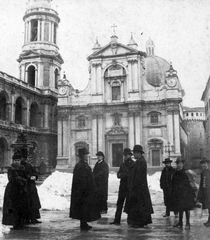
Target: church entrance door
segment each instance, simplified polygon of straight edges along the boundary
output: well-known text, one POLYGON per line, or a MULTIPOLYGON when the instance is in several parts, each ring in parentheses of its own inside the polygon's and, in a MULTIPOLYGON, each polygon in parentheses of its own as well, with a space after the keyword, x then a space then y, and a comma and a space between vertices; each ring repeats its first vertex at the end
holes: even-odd
POLYGON ((119 167, 123 162, 123 143, 115 143, 113 144, 112 145, 112 155, 113 159, 112 164, 113 167, 119 167))

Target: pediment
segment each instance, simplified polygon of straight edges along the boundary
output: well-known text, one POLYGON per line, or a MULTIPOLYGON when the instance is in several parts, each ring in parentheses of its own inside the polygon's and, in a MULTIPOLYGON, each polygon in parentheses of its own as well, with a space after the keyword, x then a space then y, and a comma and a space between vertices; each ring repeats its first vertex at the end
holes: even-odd
POLYGON ((139 52, 139 51, 133 48, 127 46, 120 43, 109 43, 109 44, 103 47, 96 51, 88 57, 88 60, 95 58, 105 57, 108 56, 121 55, 138 54, 139 52))

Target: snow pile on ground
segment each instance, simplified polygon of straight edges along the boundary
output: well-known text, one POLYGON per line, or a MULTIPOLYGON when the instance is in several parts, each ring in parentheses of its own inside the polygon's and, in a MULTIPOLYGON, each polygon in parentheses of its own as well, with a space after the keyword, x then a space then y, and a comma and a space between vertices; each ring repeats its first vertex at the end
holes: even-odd
MULTIPOLYGON (((39 196, 43 210, 65 210, 69 208, 70 204, 70 198, 73 173, 64 173, 56 171, 45 180, 41 186, 37 186, 39 196)), ((162 191, 159 186, 160 172, 157 172, 151 176, 147 176, 149 188, 151 192, 152 201, 156 203, 157 199, 159 204, 160 200, 160 194, 162 194, 162 191)), ((117 178, 117 174, 114 172, 109 173, 109 193, 108 202, 112 203, 116 203, 118 192, 119 187, 120 179, 117 178)), ((3 204, 3 198, 6 185, 8 181, 7 174, 0 174, 0 209, 3 204)), ((162 202, 162 197, 161 200, 162 202)))

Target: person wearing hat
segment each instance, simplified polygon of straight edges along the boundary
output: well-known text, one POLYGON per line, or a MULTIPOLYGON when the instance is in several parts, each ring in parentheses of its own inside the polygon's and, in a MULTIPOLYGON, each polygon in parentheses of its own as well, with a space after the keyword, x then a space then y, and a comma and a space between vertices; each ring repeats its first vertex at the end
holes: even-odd
POLYGON ((81 231, 88 231, 92 228, 87 222, 95 221, 101 218, 100 213, 96 200, 97 188, 93 177, 91 168, 88 164, 89 153, 86 148, 78 149, 78 155, 80 160, 75 166, 73 172, 71 195, 70 211, 69 216, 71 218, 80 220, 80 227, 81 231))
POLYGON ((185 228, 186 230, 190 229, 190 210, 192 210, 195 206, 195 199, 196 197, 195 192, 192 186, 191 186, 189 178, 187 174, 187 170, 184 168, 184 164, 185 160, 180 157, 176 158, 176 163, 177 167, 175 172, 172 177, 171 188, 171 193, 170 210, 173 211, 179 212, 179 219, 178 223, 174 224, 173 227, 182 228, 183 226, 183 215, 185 211, 186 219, 186 224, 185 228))
MULTIPOLYGON (((164 201, 164 203, 166 207, 166 211, 163 217, 169 217, 170 215, 169 205, 171 192, 171 183, 172 175, 174 174, 175 170, 171 165, 172 161, 170 158, 166 158, 163 162, 165 165, 161 173, 160 180, 160 187, 163 191, 164 201)), ((174 214, 177 215, 177 213, 174 214)))
POLYGON ((16 151, 13 155, 12 160, 13 158, 13 161, 7 172, 9 181, 6 187, 4 195, 3 208, 3 213, 2 224, 7 225, 13 225, 13 229, 19 230, 23 229, 24 225, 24 221, 29 214, 29 207, 28 203, 29 201, 27 191, 27 178, 24 166, 23 167, 20 163, 22 156, 22 154, 18 151, 16 151))
POLYGON ((109 171, 109 167, 105 160, 105 157, 103 152, 102 151, 98 151, 96 154, 98 160, 95 165, 93 169, 93 175, 96 183, 97 189, 97 199, 101 214, 107 213, 108 208, 107 204, 108 194, 108 183, 109 171))
POLYGON ((209 168, 210 160, 204 157, 200 162, 202 166, 202 170, 200 180, 199 190, 197 198, 202 205, 202 209, 208 209, 208 212, 209 214, 207 222, 203 224, 207 227, 210 227, 210 170, 209 168))
POLYGON ((136 159, 135 165, 134 166, 131 170, 130 174, 128 178, 128 196, 126 200, 125 208, 125 212, 128 214, 127 218, 127 222, 131 227, 136 228, 141 228, 153 222, 152 221, 151 214, 154 214, 149 190, 147 180, 147 164, 145 159, 143 155, 144 153, 143 149, 141 145, 135 145, 133 149, 134 158, 136 159))
POLYGON ((128 179, 130 172, 130 171, 135 164, 131 157, 133 155, 131 149, 127 148, 125 148, 123 152, 124 157, 124 161, 120 166, 119 170, 117 173, 117 178, 121 179, 120 180, 119 190, 118 192, 117 207, 114 220, 113 222, 110 222, 110 224, 120 225, 121 219, 122 211, 128 192, 128 179))

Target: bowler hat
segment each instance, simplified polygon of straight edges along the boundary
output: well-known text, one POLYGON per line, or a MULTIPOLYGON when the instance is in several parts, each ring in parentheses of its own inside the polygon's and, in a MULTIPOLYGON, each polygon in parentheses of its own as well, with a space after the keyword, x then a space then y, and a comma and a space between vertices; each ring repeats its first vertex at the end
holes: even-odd
POLYGON ((89 152, 86 148, 82 148, 78 150, 78 155, 81 156, 86 155, 84 154, 89 154, 89 152))
POLYGON ((209 161, 206 157, 203 157, 200 162, 201 164, 206 163, 210 163, 210 159, 209 161))
POLYGON ((139 152, 144 153, 143 149, 141 145, 135 145, 133 149, 133 152, 139 152))
POLYGON ((171 158, 166 158, 163 162, 164 164, 169 163, 171 163, 173 161, 169 159, 171 158))
POLYGON ((104 158, 104 153, 102 151, 98 151, 96 154, 96 156, 103 156, 104 158))
POLYGON ((127 155, 128 154, 132 155, 132 152, 130 148, 125 148, 123 152, 123 155, 127 155))
POLYGON ((175 163, 177 164, 181 162, 184 163, 185 161, 183 158, 179 157, 178 156, 175 163))

